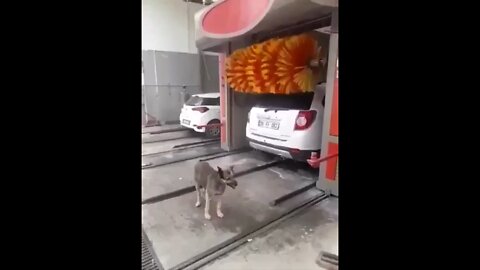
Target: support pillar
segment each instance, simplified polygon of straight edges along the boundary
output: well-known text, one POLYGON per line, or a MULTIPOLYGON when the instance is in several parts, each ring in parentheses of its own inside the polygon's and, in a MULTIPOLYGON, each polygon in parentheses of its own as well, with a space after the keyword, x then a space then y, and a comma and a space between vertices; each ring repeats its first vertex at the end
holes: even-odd
MULTIPOLYGON (((332 13, 332 19, 327 72, 326 93, 324 119, 324 124, 322 138, 322 148, 320 158, 334 153, 338 153, 338 8, 332 13)), ((330 194, 337 196, 339 195, 338 186, 338 156, 320 164, 320 171, 319 178, 317 182, 317 188, 325 191, 330 194)))
POLYGON ((233 42, 223 45, 222 51, 225 52, 220 54, 219 59, 220 104, 221 110, 221 148, 227 151, 231 151, 241 149, 248 146, 248 142, 246 138, 245 131, 248 115, 248 113, 252 106, 249 102, 245 104, 236 99, 234 90, 228 86, 225 74, 225 60, 234 50, 245 47, 251 44, 251 39, 245 39, 239 41, 233 42))
POLYGON ((229 133, 231 122, 232 121, 228 121, 228 116, 230 115, 229 110, 230 106, 228 100, 229 100, 228 89, 225 73, 225 61, 228 54, 228 46, 223 46, 227 48, 225 48, 222 53, 219 54, 219 82, 220 104, 220 113, 221 131, 220 138, 221 148, 227 151, 230 151, 230 145, 231 137, 229 133))

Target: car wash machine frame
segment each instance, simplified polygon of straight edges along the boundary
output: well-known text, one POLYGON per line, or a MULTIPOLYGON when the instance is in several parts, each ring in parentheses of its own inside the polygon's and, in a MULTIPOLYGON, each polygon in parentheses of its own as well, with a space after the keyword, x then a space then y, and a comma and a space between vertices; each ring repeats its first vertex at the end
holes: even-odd
POLYGON ((221 148, 230 151, 245 147, 248 143, 244 135, 237 130, 245 131, 249 106, 241 106, 235 98, 234 91, 227 84, 225 80, 225 60, 234 50, 275 37, 289 36, 315 30, 330 35, 326 85, 326 91, 322 147, 320 158, 313 154, 308 162, 312 167, 319 168, 320 172, 316 186, 328 194, 338 196, 338 51, 338 0, 220 0, 195 13, 196 45, 199 51, 217 53, 219 57, 219 84, 221 115, 221 148))

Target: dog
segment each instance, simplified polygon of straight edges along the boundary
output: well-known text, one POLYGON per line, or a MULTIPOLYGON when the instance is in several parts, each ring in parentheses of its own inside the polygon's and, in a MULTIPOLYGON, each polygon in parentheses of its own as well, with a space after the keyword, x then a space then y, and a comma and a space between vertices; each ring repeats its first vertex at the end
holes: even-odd
POLYGON ((198 207, 201 205, 200 196, 204 197, 205 201, 204 215, 207 220, 212 219, 209 212, 210 204, 210 200, 215 197, 217 202, 216 213, 219 218, 225 217, 221 210, 222 202, 220 198, 224 193, 227 185, 233 189, 237 188, 238 183, 234 178, 233 166, 230 166, 226 171, 219 167, 218 166, 216 171, 208 162, 200 161, 194 166, 194 178, 197 195, 197 200, 194 207, 198 207))

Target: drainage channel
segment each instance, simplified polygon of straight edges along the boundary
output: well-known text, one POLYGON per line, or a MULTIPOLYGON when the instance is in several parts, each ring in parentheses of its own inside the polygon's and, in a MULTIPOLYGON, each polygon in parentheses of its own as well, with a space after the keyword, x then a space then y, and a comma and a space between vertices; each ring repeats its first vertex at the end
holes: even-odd
POLYGON ((152 245, 142 227, 142 270, 163 270, 163 268, 160 262, 157 257, 152 245))
MULTIPOLYGON (((149 198, 142 201, 142 204, 151 204, 159 202, 165 200, 177 197, 195 191, 195 187, 196 186, 192 185, 187 187, 179 189, 166 193, 149 198)), ((247 174, 266 169, 270 167, 275 166, 285 161, 286 160, 280 159, 276 160, 254 167, 235 173, 235 177, 239 177, 247 174)))
POLYGON ((279 224, 287 219, 299 214, 305 209, 316 204, 329 197, 324 191, 323 193, 308 199, 299 205, 274 219, 268 220, 253 228, 229 239, 204 251, 189 259, 169 269, 170 270, 184 270, 197 269, 209 263, 244 244, 248 242, 248 240, 256 237, 266 232, 279 225, 279 224))
POLYGON ((154 156, 164 154, 166 153, 178 151, 186 149, 198 147, 202 146, 209 145, 216 143, 220 140, 218 139, 211 139, 207 140, 204 140, 196 142, 176 145, 173 146, 172 149, 158 152, 145 154, 142 154, 142 157, 150 156, 154 156))

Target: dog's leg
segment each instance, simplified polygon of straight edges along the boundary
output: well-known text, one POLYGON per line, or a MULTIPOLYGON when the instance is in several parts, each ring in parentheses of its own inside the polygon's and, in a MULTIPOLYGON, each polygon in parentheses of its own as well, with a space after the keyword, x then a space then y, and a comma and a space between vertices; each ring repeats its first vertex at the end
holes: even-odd
POLYGON ((197 193, 197 197, 196 195, 197 200, 195 206, 195 207, 199 207, 201 205, 200 198, 200 189, 198 185, 199 184, 195 184, 196 191, 197 193))
POLYGON ((218 217, 221 218, 225 217, 224 216, 224 215, 221 210, 221 207, 222 203, 220 197, 217 202, 216 212, 218 217))
POLYGON ((210 220, 211 218, 210 213, 209 215, 210 201, 210 197, 207 189, 205 189, 205 200, 206 200, 205 204, 204 215, 207 220, 210 220))

